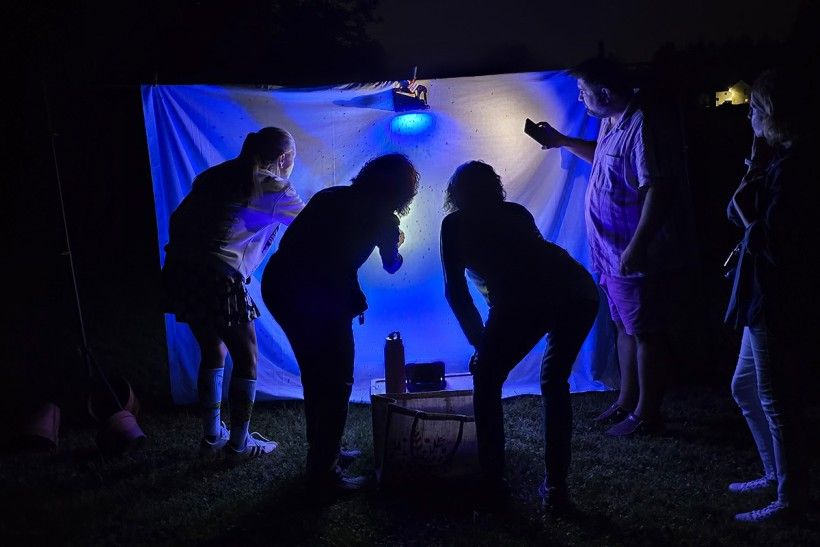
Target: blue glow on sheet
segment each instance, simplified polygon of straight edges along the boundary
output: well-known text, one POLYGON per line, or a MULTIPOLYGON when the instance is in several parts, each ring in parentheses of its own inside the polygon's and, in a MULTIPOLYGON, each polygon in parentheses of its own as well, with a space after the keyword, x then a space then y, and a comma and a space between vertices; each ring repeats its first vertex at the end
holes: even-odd
POLYGON ((428 113, 408 113, 398 115, 391 120, 390 126, 393 133, 404 135, 418 135, 426 132, 434 127, 435 123, 435 119, 433 115, 428 113))
MULTIPOLYGON (((429 111, 397 114, 385 102, 395 83, 362 84, 301 90, 214 86, 144 86, 142 90, 160 248, 166 245, 169 215, 189 190, 195 174, 237 154, 246 133, 271 124, 291 131, 297 143, 297 159, 291 182, 304 200, 327 186, 346 185, 368 159, 390 152, 407 153, 421 174, 420 189, 409 214, 400 221, 407 238, 401 249, 405 262, 395 275, 385 273, 375 252, 361 269, 359 277, 369 305, 364 326, 354 322, 356 382, 351 400, 368 402, 370 380, 383 377, 383 340, 388 333, 399 329, 405 342, 407 361, 444 361, 447 373, 465 372, 471 349, 444 299, 439 250, 439 228, 443 215, 444 188, 457 165, 476 158, 492 164, 503 179, 509 199, 530 209, 544 235, 564 247, 583 264, 589 264, 582 205, 590 166, 556 150, 544 151, 522 131, 524 119, 547 120, 567 134, 595 139, 598 121, 588 118, 577 98, 576 81, 561 71, 433 80, 428 83, 432 98, 429 111)), ((253 274, 248 291, 263 313, 256 323, 260 354, 258 388, 259 399, 301 397, 298 370, 287 339, 264 307, 258 288, 264 264, 253 274)), ((600 390, 616 384, 611 329, 603 306, 599 321, 581 351, 569 383, 572 391, 600 390)), ((187 326, 166 316, 171 391, 177 403, 195 402, 199 352, 187 326)), ((543 340, 511 373, 504 389, 504 396, 539 392, 540 357, 545 345, 543 340)), ((486 315, 486 304, 471 284, 472 295, 482 315, 486 315)))

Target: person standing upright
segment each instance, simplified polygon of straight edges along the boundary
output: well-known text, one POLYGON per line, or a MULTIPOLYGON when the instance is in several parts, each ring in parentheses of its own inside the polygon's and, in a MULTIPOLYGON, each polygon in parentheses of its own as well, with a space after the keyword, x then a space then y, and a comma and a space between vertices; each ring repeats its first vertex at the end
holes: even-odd
POLYGON ((813 155, 817 142, 817 126, 806 117, 805 108, 811 103, 816 83, 801 70, 783 68, 763 72, 752 85, 749 118, 754 138, 746 172, 726 209, 729 219, 744 230, 726 318, 727 324, 743 333, 731 390, 752 434, 763 468, 763 476, 729 485, 729 491, 740 494, 762 492, 776 487, 777 498, 764 507, 737 514, 734 519, 743 522, 758 522, 774 520, 803 520, 809 505, 809 460, 804 402, 810 362, 816 359, 815 338, 820 332, 820 290, 811 275, 811 266, 820 262, 820 227, 815 214, 820 192, 820 169, 813 155))
POLYGON ((585 201, 585 216, 593 270, 600 275, 600 285, 607 297, 612 318, 617 330, 617 347, 621 377, 619 398, 596 418, 597 422, 612 424, 606 432, 610 437, 657 431, 663 425, 660 411, 665 384, 665 371, 669 358, 670 333, 681 324, 681 312, 687 279, 686 268, 691 257, 691 243, 686 222, 689 204, 688 191, 679 161, 680 151, 672 149, 677 141, 659 136, 671 128, 654 125, 640 94, 634 91, 622 66, 606 58, 593 58, 572 69, 579 91, 578 101, 584 102, 588 115, 602 119, 597 141, 588 141, 563 135, 545 122, 539 123, 549 139, 546 148, 563 147, 592 165, 585 201))

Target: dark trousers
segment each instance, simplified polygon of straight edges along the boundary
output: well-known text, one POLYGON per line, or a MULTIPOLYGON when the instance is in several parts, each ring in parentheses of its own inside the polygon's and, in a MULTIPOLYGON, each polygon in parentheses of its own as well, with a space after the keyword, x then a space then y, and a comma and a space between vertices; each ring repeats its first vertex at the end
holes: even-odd
POLYGON ((542 358, 540 375, 544 412, 544 460, 547 487, 565 488, 570 462, 570 446, 572 419, 568 378, 577 355, 596 318, 598 307, 597 301, 583 301, 565 309, 491 309, 486 323, 484 340, 473 364, 474 388, 474 409, 476 422, 479 460, 486 478, 491 481, 500 480, 503 474, 505 441, 501 395, 502 386, 509 373, 544 335, 548 335, 548 345, 542 358))
POLYGON ((273 315, 288 337, 300 369, 303 388, 308 449, 306 471, 309 479, 323 479, 339 474, 338 457, 346 420, 353 379, 354 346, 351 319, 330 317, 326 314, 305 315, 298 310, 275 310, 273 315))

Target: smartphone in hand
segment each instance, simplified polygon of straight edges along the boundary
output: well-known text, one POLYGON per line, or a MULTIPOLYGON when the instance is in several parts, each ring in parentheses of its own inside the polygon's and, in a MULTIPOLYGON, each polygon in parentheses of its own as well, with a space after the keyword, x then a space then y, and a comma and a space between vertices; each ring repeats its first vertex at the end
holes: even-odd
POLYGON ((759 137, 755 136, 753 140, 750 158, 752 164, 763 167, 769 164, 773 157, 773 150, 764 137, 759 137))
POLYGON ((525 122, 524 132, 544 147, 550 148, 556 146, 550 140, 546 130, 535 123, 531 119, 527 118, 525 122))

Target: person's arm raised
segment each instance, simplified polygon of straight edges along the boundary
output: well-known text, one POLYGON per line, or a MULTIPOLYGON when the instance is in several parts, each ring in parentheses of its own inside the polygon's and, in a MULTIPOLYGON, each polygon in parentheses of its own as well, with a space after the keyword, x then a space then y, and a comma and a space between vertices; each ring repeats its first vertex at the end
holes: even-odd
POLYGON ((403 231, 399 228, 400 222, 399 218, 395 215, 391 214, 385 223, 385 227, 382 231, 381 238, 376 244, 378 248, 384 270, 391 274, 395 273, 399 270, 403 263, 403 258, 398 249, 404 243, 405 237, 403 231))
POLYGON ((549 142, 543 149, 558 148, 565 148, 578 157, 590 163, 592 163, 597 143, 596 141, 591 141, 567 136, 559 132, 547 122, 539 122, 537 125, 544 131, 544 135, 549 142))

